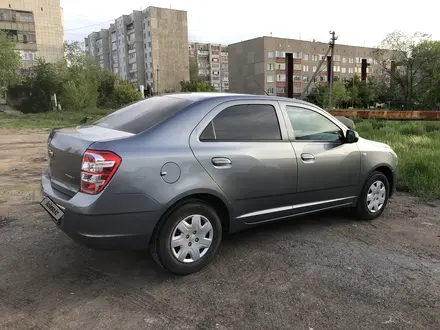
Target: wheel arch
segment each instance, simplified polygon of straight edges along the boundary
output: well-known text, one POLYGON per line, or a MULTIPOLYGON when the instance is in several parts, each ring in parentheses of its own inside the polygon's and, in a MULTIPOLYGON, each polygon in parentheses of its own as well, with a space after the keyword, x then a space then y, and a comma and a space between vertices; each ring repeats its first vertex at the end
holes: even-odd
POLYGON ((222 224, 222 229, 224 233, 229 233, 230 229, 230 222, 232 211, 231 205, 229 201, 223 196, 214 191, 210 190, 192 190, 194 191, 189 191, 176 197, 164 206, 165 210, 156 225, 152 237, 153 237, 160 228, 168 215, 176 209, 181 206, 192 201, 202 201, 212 206, 217 213, 219 217, 222 224))
POLYGON ((362 186, 362 190, 359 192, 361 193, 369 177, 375 172, 379 172, 383 174, 387 178, 389 185, 389 197, 391 197, 396 188, 395 185, 395 174, 393 170, 392 171, 391 166, 385 163, 380 163, 382 164, 378 164, 369 171, 364 179, 364 182, 362 186))

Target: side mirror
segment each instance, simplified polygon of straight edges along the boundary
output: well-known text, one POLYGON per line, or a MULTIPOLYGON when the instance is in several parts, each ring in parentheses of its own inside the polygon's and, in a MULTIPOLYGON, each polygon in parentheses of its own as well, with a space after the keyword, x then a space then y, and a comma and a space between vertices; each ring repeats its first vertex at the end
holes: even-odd
POLYGON ((349 129, 348 131, 347 129, 345 141, 347 143, 354 143, 358 142, 359 138, 359 134, 355 131, 349 129))

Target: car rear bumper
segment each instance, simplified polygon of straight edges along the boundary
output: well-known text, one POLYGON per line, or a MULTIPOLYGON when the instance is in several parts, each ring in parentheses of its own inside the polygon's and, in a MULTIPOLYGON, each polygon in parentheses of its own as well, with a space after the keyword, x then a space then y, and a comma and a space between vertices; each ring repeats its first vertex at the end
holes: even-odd
POLYGON ((102 209, 102 205, 95 206, 100 203, 98 202, 99 196, 87 196, 89 201, 86 204, 84 196, 75 197, 71 198, 52 188, 50 179, 47 173, 43 173, 41 180, 41 186, 42 194, 51 198, 64 212, 64 216, 57 222, 57 226, 72 239, 77 242, 92 248, 105 249, 143 250, 148 248, 149 242, 155 227, 163 212, 162 208, 158 208, 150 199, 150 210, 126 209, 132 204, 133 195, 117 195, 117 200, 107 207, 106 210, 112 209, 112 213, 100 213, 98 209, 102 209))
POLYGON ((58 223, 58 227, 72 239, 81 244, 93 248, 100 249, 135 250, 142 250, 147 249, 156 222, 149 220, 156 216, 148 213, 124 214, 97 216, 88 216, 81 214, 77 214, 66 210, 65 214, 58 223))

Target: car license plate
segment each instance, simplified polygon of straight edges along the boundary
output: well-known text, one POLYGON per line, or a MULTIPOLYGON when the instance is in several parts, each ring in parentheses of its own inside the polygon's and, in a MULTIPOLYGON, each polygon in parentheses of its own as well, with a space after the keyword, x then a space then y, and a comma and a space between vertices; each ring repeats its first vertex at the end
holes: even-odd
POLYGON ((45 197, 40 203, 40 204, 51 216, 57 224, 61 218, 64 214, 64 213, 59 206, 48 197, 45 197))

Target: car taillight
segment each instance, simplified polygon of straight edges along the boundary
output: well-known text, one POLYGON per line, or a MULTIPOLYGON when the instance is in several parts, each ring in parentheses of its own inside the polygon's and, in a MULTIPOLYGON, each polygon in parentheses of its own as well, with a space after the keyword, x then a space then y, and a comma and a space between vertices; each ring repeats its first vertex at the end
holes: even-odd
POLYGON ((89 194, 97 194, 102 191, 109 182, 117 170, 121 162, 121 158, 113 152, 107 151, 87 150, 83 157, 81 172, 81 192, 89 194))

